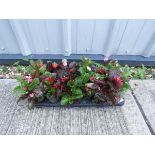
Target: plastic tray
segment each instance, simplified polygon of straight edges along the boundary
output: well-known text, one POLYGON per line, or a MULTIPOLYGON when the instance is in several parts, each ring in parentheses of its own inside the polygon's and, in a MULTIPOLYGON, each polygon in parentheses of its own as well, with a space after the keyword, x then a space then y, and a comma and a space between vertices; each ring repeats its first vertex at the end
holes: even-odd
MULTIPOLYGON (((107 103, 95 103, 90 100, 86 99, 82 99, 84 100, 77 101, 72 104, 62 105, 61 106, 60 102, 54 103, 49 102, 51 101, 46 100, 42 102, 37 103, 37 104, 34 106, 38 108, 47 107, 102 107, 113 106, 107 103)), ((124 105, 124 99, 122 99, 114 106, 120 106, 124 105)))

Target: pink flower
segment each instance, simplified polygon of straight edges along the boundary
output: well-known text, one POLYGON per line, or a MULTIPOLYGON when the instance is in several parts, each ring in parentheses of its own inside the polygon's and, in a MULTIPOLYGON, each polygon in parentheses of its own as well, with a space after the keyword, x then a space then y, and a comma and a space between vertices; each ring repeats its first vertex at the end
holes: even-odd
POLYGON ((41 67, 44 65, 42 63, 38 65, 41 67))
POLYGON ((31 78, 26 80, 29 82, 27 83, 30 83, 34 80, 31 78))
POLYGON ((86 91, 89 91, 89 87, 85 86, 87 87, 85 87, 86 91))
POLYGON ((94 76, 90 77, 90 81, 94 81, 96 79, 93 77, 94 76))
POLYGON ((29 83, 31 83, 33 80, 34 79, 30 76, 24 76, 24 80, 25 80, 29 83))
POLYGON ((24 78, 25 80, 29 78, 29 76, 24 76, 23 80, 24 78))
POLYGON ((34 97, 34 93, 30 93, 32 94, 29 94, 29 97, 33 98, 34 97))
POLYGON ((115 100, 117 104, 120 100, 120 96, 115 96, 115 100))

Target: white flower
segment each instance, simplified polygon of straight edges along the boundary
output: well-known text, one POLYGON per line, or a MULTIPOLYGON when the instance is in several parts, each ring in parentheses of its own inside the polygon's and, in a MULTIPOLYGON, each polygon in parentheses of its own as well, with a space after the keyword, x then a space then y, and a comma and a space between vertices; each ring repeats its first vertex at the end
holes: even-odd
POLYGON ((86 60, 88 60, 88 58, 86 57, 83 58, 86 60))
POLYGON ((109 57, 105 56, 104 59, 104 61, 108 61, 109 59, 109 57))
POLYGON ((62 62, 63 66, 67 66, 67 59, 62 59, 62 62))
POLYGON ((87 67, 87 70, 90 71, 91 71, 91 69, 88 65, 87 67))

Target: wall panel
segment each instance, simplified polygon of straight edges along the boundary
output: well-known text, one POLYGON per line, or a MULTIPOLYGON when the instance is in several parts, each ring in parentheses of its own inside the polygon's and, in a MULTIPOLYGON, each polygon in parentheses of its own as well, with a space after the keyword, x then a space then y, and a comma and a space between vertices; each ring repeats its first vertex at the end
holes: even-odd
POLYGON ((139 20, 131 19, 130 20, 126 19, 108 19, 84 19, 86 20, 80 19, 62 19, 64 20, 58 19, 47 20, 41 19, 37 20, 33 19, 25 19, 21 20, 13 19, 10 20, 4 19, 0 21, 0 54, 13 54, 22 53, 23 55, 38 54, 61 54, 65 55, 76 54, 101 54, 109 56, 112 55, 141 55, 147 57, 155 55, 155 20, 148 20, 143 19, 139 20))

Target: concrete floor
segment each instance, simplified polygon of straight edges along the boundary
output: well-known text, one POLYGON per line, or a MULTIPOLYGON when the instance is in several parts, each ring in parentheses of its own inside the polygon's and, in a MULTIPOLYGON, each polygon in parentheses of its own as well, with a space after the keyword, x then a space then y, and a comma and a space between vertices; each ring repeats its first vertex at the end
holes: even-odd
POLYGON ((128 91, 125 96, 125 105, 121 107, 92 108, 47 108, 35 109, 30 111, 26 106, 26 101, 23 101, 19 104, 22 106, 17 105, 16 101, 18 99, 12 91, 15 86, 17 85, 16 80, 7 80, 1 79, 0 82, 0 134, 3 135, 31 135, 36 134, 47 135, 51 134, 66 135, 102 135, 109 134, 107 135, 124 134, 130 135, 134 134, 139 135, 154 134, 155 128, 155 80, 135 80, 129 81, 133 92, 128 91))

